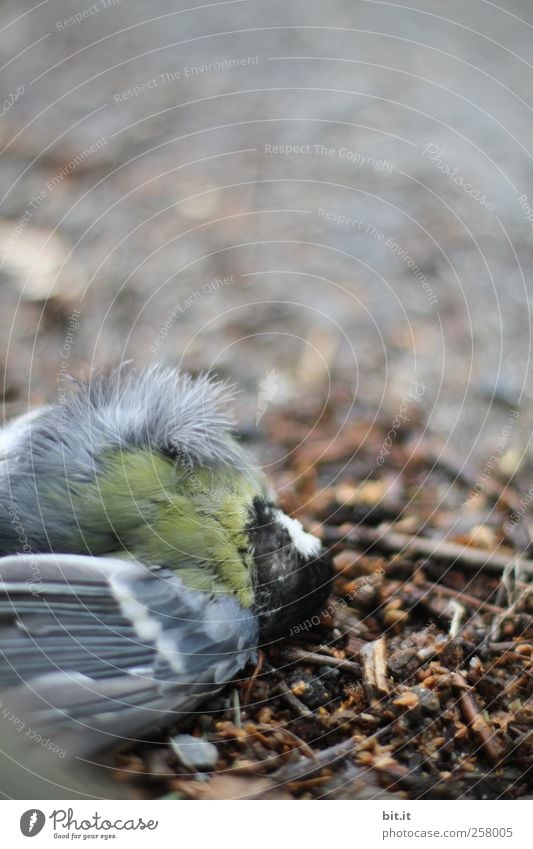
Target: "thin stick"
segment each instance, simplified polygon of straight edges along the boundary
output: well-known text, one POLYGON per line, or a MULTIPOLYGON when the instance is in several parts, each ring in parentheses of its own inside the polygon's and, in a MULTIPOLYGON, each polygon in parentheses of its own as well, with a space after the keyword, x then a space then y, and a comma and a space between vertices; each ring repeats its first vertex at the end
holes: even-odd
POLYGON ((298 780, 311 775, 344 759, 352 754, 357 749, 357 745, 351 738, 319 752, 315 753, 315 760, 311 761, 307 758, 303 758, 294 764, 290 764, 273 773, 270 777, 276 781, 284 783, 298 780))
POLYGON ((464 606, 456 600, 452 599, 449 604, 453 611, 452 619, 449 628, 449 635, 450 639, 455 639, 458 635, 461 629, 461 624, 466 614, 466 610, 464 606))
POLYGON ((289 707, 290 706, 300 717, 309 717, 313 715, 312 711, 294 695, 287 683, 280 669, 274 668, 265 655, 263 663, 264 670, 270 673, 276 677, 278 682, 275 689, 280 695, 289 707))
POLYGON ((284 679, 280 678, 278 686, 278 691, 286 703, 301 717, 309 717, 313 715, 311 710, 298 699, 290 689, 284 679))
POLYGON ((496 763, 502 759, 503 751, 494 731, 488 723, 478 705, 474 694, 463 677, 459 673, 455 673, 454 678, 454 687, 459 690, 458 702, 467 723, 472 732, 478 739, 480 744, 488 758, 492 763, 496 763))
MULTIPOLYGON (((348 757, 359 750, 360 745, 350 738, 321 751, 315 752, 315 759, 311 764, 307 758, 303 757, 294 764, 287 764, 269 776, 270 778, 282 783, 294 781, 307 777, 323 769, 331 766, 348 757)), ((392 730, 392 722, 373 733, 370 737, 380 739, 392 730)))
POLYGON ((361 666, 357 663, 350 660, 327 655, 322 655, 317 653, 304 651, 298 648, 291 647, 286 649, 283 654, 285 659, 305 662, 312 666, 322 666, 338 668, 350 672, 355 676, 360 678, 362 674, 361 666))
POLYGON ((248 705, 251 694, 252 691, 258 676, 263 666, 265 656, 263 651, 259 648, 258 653, 258 660, 251 677, 244 688, 242 700, 242 706, 248 705))
MULTIPOLYGON (((398 533, 390 529, 374 529, 361 526, 345 534, 329 525, 326 530, 326 542, 340 546, 360 548, 363 546, 372 547, 395 553, 411 553, 417 556, 430 557, 472 570, 478 571, 484 569, 494 572, 502 572, 514 558, 514 555, 507 555, 455 543, 398 533)), ((524 573, 533 575, 533 560, 520 560, 520 566, 524 573)))
POLYGON ((238 689, 234 687, 232 699, 232 703, 234 715, 234 725, 238 728, 242 728, 241 708, 240 703, 238 689))
POLYGON ((480 610, 484 609, 490 612, 498 614, 502 612, 503 608, 461 591, 454 590, 447 586, 439 583, 435 583, 427 581, 423 581, 422 586, 426 587, 428 592, 433 591, 446 597, 451 598, 459 602, 468 607, 473 607, 480 610))

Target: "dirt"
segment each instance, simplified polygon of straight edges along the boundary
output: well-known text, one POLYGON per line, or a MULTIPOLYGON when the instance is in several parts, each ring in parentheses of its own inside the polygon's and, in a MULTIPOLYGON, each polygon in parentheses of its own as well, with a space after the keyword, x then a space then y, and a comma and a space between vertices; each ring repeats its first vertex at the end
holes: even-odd
POLYGON ((531 758, 527 699, 532 681, 527 559, 531 556, 531 279, 532 241, 530 3, 515 0, 505 5, 425 2, 420 10, 394 2, 244 0, 214 4, 104 0, 75 9, 66 1, 36 4, 7 0, 0 11, 0 56, 3 78, 0 131, 0 346, 4 418, 60 397, 70 379, 132 359, 137 365, 163 361, 194 372, 210 370, 237 383, 241 435, 277 486, 285 507, 316 528, 335 552, 338 573, 330 606, 319 621, 264 652, 263 665, 192 721, 189 731, 212 740, 220 752, 215 776, 180 775, 166 738, 126 757, 140 795, 365 798, 387 794, 406 797, 511 798, 526 794, 531 758))

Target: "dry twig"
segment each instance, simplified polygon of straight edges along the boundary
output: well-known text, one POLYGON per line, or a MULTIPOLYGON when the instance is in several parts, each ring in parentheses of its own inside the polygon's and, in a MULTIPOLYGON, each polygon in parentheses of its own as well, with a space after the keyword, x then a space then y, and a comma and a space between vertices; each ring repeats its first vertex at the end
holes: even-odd
MULTIPOLYGON (((326 537, 328 544, 342 544, 346 547, 354 546, 358 548, 365 546, 369 548, 375 547, 385 551, 431 558, 476 571, 485 570, 499 573, 508 566, 512 557, 500 553, 454 543, 395 532, 391 529, 360 527, 344 534, 336 528, 328 527, 326 537)), ((524 574, 533 575, 533 560, 522 560, 521 565, 524 574)))
POLYGON ((455 688, 459 691, 458 702, 467 723, 472 732, 478 739, 480 744, 488 759, 494 764, 501 760, 503 753, 503 749, 497 737, 495 732, 488 723, 478 705, 474 693, 469 687, 465 680, 459 673, 455 673, 453 683, 455 688))

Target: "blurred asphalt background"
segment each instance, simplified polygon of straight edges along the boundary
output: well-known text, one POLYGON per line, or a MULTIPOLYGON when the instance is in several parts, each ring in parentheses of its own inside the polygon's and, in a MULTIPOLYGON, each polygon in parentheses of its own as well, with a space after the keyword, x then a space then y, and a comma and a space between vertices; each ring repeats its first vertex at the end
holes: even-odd
POLYGON ((13 2, 0 3, 0 57, 3 104, 0 108, 0 235, 1 261, 0 362, 4 367, 4 410, 6 417, 63 391, 65 371, 78 375, 125 360, 179 363, 192 370, 212 369, 240 385, 240 420, 254 429, 258 390, 270 371, 271 411, 291 399, 332 396, 348 409, 393 419, 416 380, 423 398, 409 407, 464 460, 472 453, 480 467, 504 446, 510 468, 529 447, 532 388, 530 377, 530 315, 533 197, 532 155, 533 6, 524 0, 503 3, 415 1, 411 6, 377 0, 238 0, 216 3, 124 0, 13 2), (521 405, 517 424, 505 430, 509 410, 521 405))

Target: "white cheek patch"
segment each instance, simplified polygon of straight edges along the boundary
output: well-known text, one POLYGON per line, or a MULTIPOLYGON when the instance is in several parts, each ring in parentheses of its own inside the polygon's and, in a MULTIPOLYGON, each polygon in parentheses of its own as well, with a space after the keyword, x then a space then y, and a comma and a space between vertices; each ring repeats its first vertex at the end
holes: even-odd
POLYGON ((280 510, 276 510, 276 519, 289 533, 294 546, 301 555, 306 558, 311 558, 318 555, 322 547, 321 541, 314 535, 305 531, 300 521, 290 517, 280 510))

